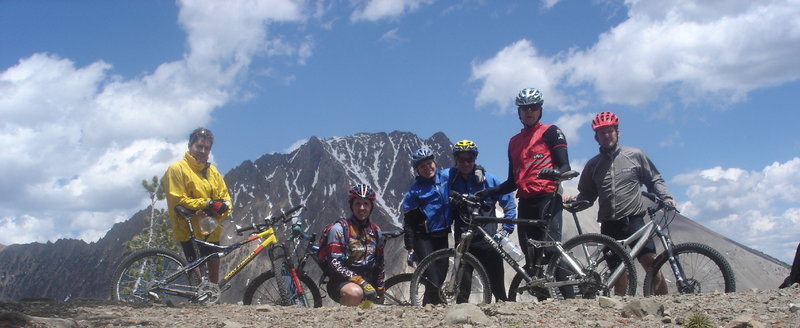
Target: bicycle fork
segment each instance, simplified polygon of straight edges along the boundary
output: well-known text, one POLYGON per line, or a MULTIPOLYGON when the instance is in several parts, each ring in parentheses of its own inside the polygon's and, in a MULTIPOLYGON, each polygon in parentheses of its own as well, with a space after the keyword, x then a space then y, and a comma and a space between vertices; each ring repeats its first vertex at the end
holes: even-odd
POLYGON ((670 237, 667 234, 663 233, 660 227, 656 225, 656 233, 665 247, 664 253, 665 253, 670 264, 670 267, 676 279, 676 283, 679 291, 681 294, 685 293, 700 292, 698 291, 694 291, 694 286, 689 282, 684 273, 682 266, 673 252, 673 244, 670 237))
POLYGON ((286 294, 288 302, 286 305, 294 305, 299 304, 303 306, 307 303, 297 270, 291 263, 291 258, 287 256, 287 250, 285 245, 276 245, 269 249, 269 256, 272 263, 278 290, 280 294, 286 294))
POLYGON ((447 271, 444 284, 441 289, 443 294, 447 296, 452 296, 457 295, 459 291, 459 287, 464 271, 461 266, 461 261, 464 253, 468 251, 471 240, 474 234, 472 231, 468 231, 462 234, 462 240, 456 248, 452 266, 447 271))

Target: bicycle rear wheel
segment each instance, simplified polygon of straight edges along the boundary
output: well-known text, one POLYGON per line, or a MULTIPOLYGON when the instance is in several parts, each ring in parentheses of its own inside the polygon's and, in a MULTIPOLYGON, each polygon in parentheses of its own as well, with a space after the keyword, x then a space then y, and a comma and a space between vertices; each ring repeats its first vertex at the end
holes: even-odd
MULTIPOLYGON (((283 284, 287 286, 285 294, 289 302, 282 301, 282 296, 278 289, 278 283, 274 271, 270 270, 259 275, 249 283, 244 293, 243 302, 244 305, 259 305, 263 304, 274 305, 288 305, 308 307, 322 307, 322 300, 319 288, 310 277, 303 273, 298 272, 298 276, 303 293, 302 295, 298 292, 297 287, 293 281, 283 284)), ((278 277, 282 281, 285 277, 278 277)))
MULTIPOLYGON (((384 304, 388 305, 409 306, 413 304, 410 294, 410 285, 412 278, 412 273, 403 273, 391 277, 387 279, 384 285, 385 290, 384 297, 384 304)), ((424 294, 424 290, 423 292, 420 294, 424 294)), ((419 303, 421 304, 421 299, 419 303)))
POLYGON ((581 280, 573 285, 564 286, 558 289, 563 298, 594 298, 598 296, 610 296, 614 294, 615 285, 610 276, 620 264, 624 267, 622 275, 627 277, 627 285, 621 285, 620 290, 626 295, 635 295, 637 287, 637 273, 633 261, 630 256, 617 241, 610 237, 599 234, 582 234, 571 238, 562 245, 564 249, 576 262, 585 275, 582 279, 569 265, 566 258, 560 254, 555 255, 551 259, 546 272, 547 277, 554 277, 556 281, 575 280, 581 280))
POLYGON ((149 248, 136 251, 125 258, 117 268, 112 278, 111 294, 112 300, 134 303, 167 302, 165 303, 185 303, 189 301, 197 283, 196 279, 192 278, 190 273, 179 274, 169 281, 165 281, 168 277, 181 271, 188 264, 183 258, 171 250, 155 248, 149 248), (183 297, 175 295, 175 291, 188 293, 183 297), (167 290, 173 291, 168 293, 167 290))
POLYGON ((453 261, 455 254, 455 249, 442 249, 433 252, 423 259, 412 275, 410 295, 413 306, 419 306, 429 304, 443 304, 472 303, 477 304, 490 303, 492 298, 492 292, 486 271, 477 259, 470 253, 463 254, 459 268, 454 268, 453 261), (438 274, 443 281, 435 281, 438 274), (446 277, 451 277, 450 281, 446 277))
POLYGON ((678 285, 668 260, 666 253, 662 253, 654 260, 652 268, 647 272, 644 282, 644 296, 661 294, 658 289, 663 293, 665 289, 668 294, 735 292, 735 280, 733 271, 729 264, 721 254, 707 245, 696 243, 685 243, 677 245, 673 248, 673 255, 679 263, 688 282, 682 291, 678 285), (655 277, 659 272, 665 280, 665 286, 658 288, 655 277))

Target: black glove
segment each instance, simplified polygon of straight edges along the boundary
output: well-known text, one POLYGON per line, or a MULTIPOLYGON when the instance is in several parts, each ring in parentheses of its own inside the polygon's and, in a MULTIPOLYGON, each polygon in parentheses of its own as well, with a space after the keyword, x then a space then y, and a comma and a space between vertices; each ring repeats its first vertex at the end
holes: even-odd
POLYGON ((545 167, 540 170, 538 174, 538 178, 549 180, 556 181, 560 178, 561 174, 561 172, 553 168, 545 167))
POLYGON ((487 189, 486 189, 476 192, 474 196, 480 200, 481 201, 482 201, 487 198, 490 197, 489 193, 487 189))
POLYGON ((217 199, 208 201, 207 207, 205 211, 208 215, 216 218, 227 212, 229 210, 229 206, 225 200, 221 199, 217 199))

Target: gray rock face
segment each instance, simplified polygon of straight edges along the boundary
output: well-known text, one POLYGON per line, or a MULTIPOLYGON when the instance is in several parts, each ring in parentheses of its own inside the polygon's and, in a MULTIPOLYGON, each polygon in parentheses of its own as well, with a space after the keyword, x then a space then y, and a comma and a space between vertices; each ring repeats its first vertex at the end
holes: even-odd
POLYGON ((89 243, 80 240, 62 239, 52 243, 35 243, 20 245, 8 245, 0 254, 0 299, 47 298, 58 300, 80 297, 87 298, 106 298, 112 273, 124 250, 122 243, 130 239, 144 228, 144 218, 149 210, 142 210, 127 221, 115 224, 107 234, 97 242, 89 243))

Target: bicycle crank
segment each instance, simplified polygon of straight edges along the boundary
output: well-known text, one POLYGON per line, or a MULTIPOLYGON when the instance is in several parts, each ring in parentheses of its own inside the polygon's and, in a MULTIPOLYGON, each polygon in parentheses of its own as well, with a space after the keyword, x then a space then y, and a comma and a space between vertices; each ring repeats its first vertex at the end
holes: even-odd
POLYGON ((196 300, 197 303, 212 304, 217 303, 220 297, 221 291, 217 284, 205 281, 198 286, 198 296, 196 300))

